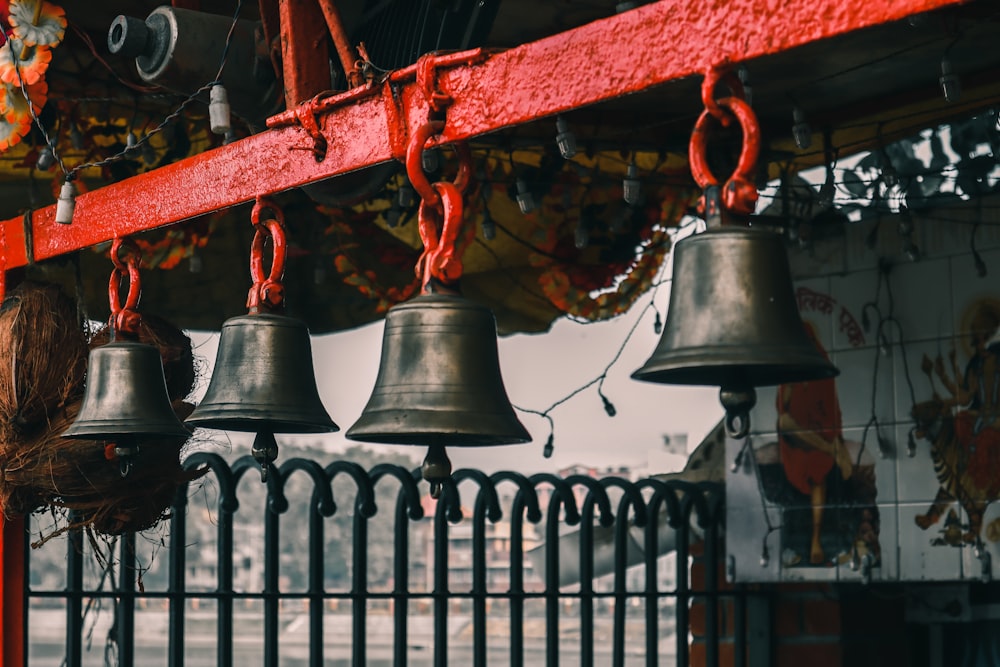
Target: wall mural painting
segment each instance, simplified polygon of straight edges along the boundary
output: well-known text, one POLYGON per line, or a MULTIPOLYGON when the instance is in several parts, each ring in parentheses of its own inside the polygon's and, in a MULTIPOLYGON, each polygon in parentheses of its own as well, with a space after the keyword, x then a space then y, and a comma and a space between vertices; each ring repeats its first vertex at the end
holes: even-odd
POLYGON ((932 389, 932 398, 915 403, 911 412, 914 423, 913 436, 930 444, 930 459, 940 487, 926 512, 915 516, 917 526, 931 534, 930 545, 958 547, 1000 541, 1000 517, 984 524, 984 516, 990 503, 1000 496, 1000 362, 1000 299, 988 297, 976 300, 966 309, 959 324, 959 331, 966 332, 946 354, 940 353, 933 359, 925 353, 920 366, 932 389), (960 361, 960 353, 966 359, 964 366, 960 361))
MULTIPOLYGON (((862 442, 845 439, 839 390, 854 378, 839 378, 781 385, 776 391, 774 436, 755 448, 763 492, 768 502, 781 507, 781 567, 830 568, 869 553, 875 566, 880 560, 879 519, 874 458, 862 442)), ((829 295, 798 287, 796 294, 808 335, 820 351, 827 355, 828 343, 824 343, 820 331, 831 331, 830 317, 853 348, 865 345, 864 332, 851 312, 829 295)))

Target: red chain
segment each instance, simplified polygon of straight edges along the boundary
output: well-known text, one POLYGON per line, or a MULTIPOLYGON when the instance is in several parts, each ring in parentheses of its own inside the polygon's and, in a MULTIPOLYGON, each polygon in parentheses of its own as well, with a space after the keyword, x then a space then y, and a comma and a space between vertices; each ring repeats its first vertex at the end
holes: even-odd
POLYGON ((272 202, 262 197, 257 197, 251 213, 251 221, 255 228, 250 257, 250 272, 253 283, 248 294, 247 307, 250 313, 255 314, 263 311, 278 311, 284 306, 284 288, 282 282, 284 272, 286 255, 286 242, 283 212, 272 202), (273 243, 273 255, 269 274, 264 271, 264 255, 265 243, 269 238, 273 243), (270 211, 271 217, 262 220, 265 210, 270 211))
MULTIPOLYGON (((760 128, 755 114, 750 106, 743 98, 744 93, 742 85, 732 73, 713 69, 706 76, 702 92, 706 107, 698 119, 693 130, 689 147, 689 159, 693 177, 703 189, 721 184, 709 168, 707 157, 707 144, 712 121, 725 126, 734 118, 739 122, 743 136, 742 148, 736 169, 722 187, 721 197, 723 209, 739 215, 751 215, 756 207, 758 193, 753 178, 760 149, 760 128), (732 96, 714 99, 714 91, 719 83, 725 83, 733 92, 732 96)), ((699 204, 699 212, 705 215, 705 202, 704 197, 699 204)))
POLYGON ((138 335, 141 318, 136 309, 141 295, 141 285, 139 272, 140 256, 138 248, 131 239, 115 238, 111 249, 111 258, 114 265, 110 278, 108 291, 111 314, 109 322, 113 332, 117 334, 125 334, 133 337, 138 335), (122 279, 127 279, 128 283, 127 295, 123 306, 120 296, 122 279))

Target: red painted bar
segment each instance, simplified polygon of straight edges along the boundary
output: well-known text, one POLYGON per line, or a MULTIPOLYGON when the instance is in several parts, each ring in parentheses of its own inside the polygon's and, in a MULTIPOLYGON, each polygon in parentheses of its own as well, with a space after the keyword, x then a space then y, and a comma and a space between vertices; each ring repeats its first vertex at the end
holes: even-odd
MULTIPOLYGON (((483 62, 440 71, 438 87, 454 96, 443 137, 447 141, 465 139, 646 89, 706 71, 714 63, 743 60, 787 50, 814 41, 959 3, 963 0, 788 0, 769 7, 756 0, 663 0, 488 57, 483 62)), ((391 159, 399 145, 398 121, 413 129, 427 119, 427 103, 415 82, 397 83, 395 97, 388 84, 370 91, 352 91, 322 106, 331 107, 320 119, 330 148, 323 162, 316 162, 310 149, 313 143, 303 129, 292 127, 275 129, 79 196, 73 224, 64 226, 53 223, 55 206, 34 213, 34 258, 44 259, 126 235, 166 225, 391 159)), ((2 222, 6 236, 6 266, 11 269, 27 263, 21 217, 2 222)))

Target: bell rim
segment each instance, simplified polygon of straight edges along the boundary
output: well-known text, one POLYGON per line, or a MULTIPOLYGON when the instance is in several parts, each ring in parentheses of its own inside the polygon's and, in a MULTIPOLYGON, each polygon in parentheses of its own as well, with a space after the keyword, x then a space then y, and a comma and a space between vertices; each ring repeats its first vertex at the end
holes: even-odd
POLYGON ((176 429, 172 424, 164 423, 162 429, 151 428, 148 421, 135 422, 135 425, 145 427, 140 430, 132 431, 122 431, 130 426, 118 420, 90 420, 85 424, 81 425, 73 424, 62 433, 61 437, 71 439, 94 440, 151 439, 170 438, 187 439, 192 436, 192 431, 183 425, 185 424, 178 420, 176 429), (113 426, 116 430, 108 430, 113 426))
MULTIPOLYGON (((288 416, 268 417, 249 415, 233 416, 233 410, 219 411, 225 414, 212 414, 217 409, 214 405, 211 411, 204 411, 198 415, 198 408, 183 422, 197 428, 203 428, 217 430, 243 432, 258 432, 265 431, 277 434, 307 434, 330 433, 341 431, 340 427, 328 416, 326 422, 312 421, 308 422, 288 416)), ((247 406, 240 406, 245 410, 247 406)))
POLYGON ((346 438, 356 441, 390 444, 425 446, 436 444, 454 447, 475 447, 525 444, 532 440, 531 435, 514 415, 471 413, 442 412, 410 409, 403 414, 398 410, 365 411, 361 416, 345 433, 346 438), (468 423, 482 424, 485 418, 496 425, 492 433, 479 430, 461 429, 447 426, 457 420, 464 420, 468 423), (387 431, 390 427, 397 430, 387 431))

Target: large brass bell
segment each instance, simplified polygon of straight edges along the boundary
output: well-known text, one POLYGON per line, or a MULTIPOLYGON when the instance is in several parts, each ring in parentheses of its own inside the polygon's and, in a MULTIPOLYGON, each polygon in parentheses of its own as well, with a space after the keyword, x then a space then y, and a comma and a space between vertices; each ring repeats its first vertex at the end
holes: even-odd
POLYGON ((506 394, 499 367, 495 319, 489 309, 456 295, 427 293, 391 308, 386 317, 380 364, 373 392, 360 418, 345 434, 349 439, 379 443, 427 446, 431 449, 423 467, 424 477, 432 484, 432 493, 437 493, 440 483, 450 475, 450 464, 444 452, 444 446, 474 447, 525 443, 531 436, 517 418, 506 394))
POLYGON ((116 335, 137 336, 140 317, 136 310, 140 293, 138 265, 138 250, 128 240, 116 239, 111 251, 116 268, 111 274, 111 342, 92 350, 89 355, 86 383, 80 410, 75 421, 62 435, 67 438, 111 441, 124 478, 130 471, 141 440, 147 438, 166 437, 189 438, 190 432, 176 416, 168 395, 160 353, 155 347, 130 340, 117 340, 116 335), (129 279, 128 298, 122 306, 117 292, 119 280, 122 276, 129 279), (120 257, 123 251, 129 256, 124 260, 120 257))
POLYGON ((230 318, 222 326, 217 355, 209 386, 202 401, 186 421, 192 425, 225 430, 280 433, 319 433, 339 430, 325 409, 319 396, 313 368, 309 334, 304 322, 287 316, 261 313, 230 318))
POLYGON ((251 219, 256 229, 251 254, 251 275, 253 282, 248 300, 249 314, 228 319, 223 325, 211 380, 203 400, 185 422, 195 426, 257 433, 251 452, 261 467, 261 481, 266 481, 269 467, 279 453, 274 433, 320 433, 340 430, 326 411, 319 396, 314 374, 308 328, 302 321, 274 312, 284 308, 283 276, 285 256, 285 239, 282 211, 271 203, 259 197, 252 210, 251 219), (273 242, 274 251, 269 274, 263 270, 263 244, 269 239, 273 242), (273 217, 265 220, 262 214, 269 209, 273 217))
POLYGON ((723 226, 711 229, 678 242, 674 250, 672 288, 664 331, 654 352, 644 366, 633 373, 633 379, 669 384, 720 386, 720 399, 727 412, 726 425, 730 437, 745 437, 749 430, 749 411, 756 402, 754 387, 830 378, 839 372, 812 343, 806 332, 796 304, 786 251, 780 234, 751 228, 723 226))

